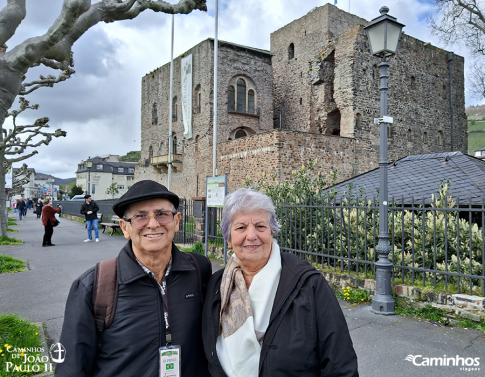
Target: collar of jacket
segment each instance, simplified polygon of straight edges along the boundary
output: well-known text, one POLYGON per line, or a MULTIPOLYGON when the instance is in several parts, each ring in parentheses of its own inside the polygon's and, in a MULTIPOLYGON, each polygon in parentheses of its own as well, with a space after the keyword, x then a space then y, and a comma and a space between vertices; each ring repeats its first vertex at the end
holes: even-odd
MULTIPOLYGON (((132 241, 129 240, 118 255, 117 262, 118 280, 119 284, 126 284, 138 279, 148 276, 138 263, 134 255, 132 247, 132 241)), ((193 271, 195 270, 195 266, 189 262, 190 257, 178 249, 174 243, 172 243, 172 272, 193 271)))

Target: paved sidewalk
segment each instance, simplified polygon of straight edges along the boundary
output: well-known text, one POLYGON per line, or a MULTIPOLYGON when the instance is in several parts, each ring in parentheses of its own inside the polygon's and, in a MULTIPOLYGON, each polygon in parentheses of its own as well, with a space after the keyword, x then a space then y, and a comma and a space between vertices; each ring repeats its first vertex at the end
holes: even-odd
MULTIPOLYGON (((46 325, 48 338, 54 342, 58 341, 62 326, 65 303, 72 281, 97 262, 117 255, 126 241, 121 235, 111 237, 107 234, 100 234, 100 243, 83 243, 87 236, 84 224, 61 218, 61 223, 54 231, 53 239, 54 247, 41 247, 44 228, 30 211, 27 216, 15 228, 21 232, 8 235, 24 240, 24 245, 8 246, 0 246, 0 253, 10 255, 28 261, 29 271, 11 274, 0 274, 0 313, 13 312, 33 322, 40 322, 46 325)), ((368 305, 352 307, 345 302, 341 302, 359 360, 360 376, 385 377, 424 376, 428 377, 455 376, 485 376, 485 334, 479 331, 437 326, 416 319, 397 316, 382 316, 371 313, 368 305), (421 356, 416 363, 422 363, 425 358, 461 357, 466 358, 480 358, 480 371, 464 371, 455 366, 415 366, 412 362, 404 360, 408 355, 421 356)), ((213 261, 213 271, 223 267, 221 262, 213 261)))

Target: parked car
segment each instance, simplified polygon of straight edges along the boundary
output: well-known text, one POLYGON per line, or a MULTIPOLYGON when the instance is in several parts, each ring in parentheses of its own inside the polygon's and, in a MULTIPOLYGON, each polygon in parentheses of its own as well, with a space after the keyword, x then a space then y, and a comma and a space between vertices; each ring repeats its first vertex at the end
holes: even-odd
POLYGON ((69 200, 74 201, 84 201, 85 199, 84 200, 84 195, 76 195, 74 196, 69 200))

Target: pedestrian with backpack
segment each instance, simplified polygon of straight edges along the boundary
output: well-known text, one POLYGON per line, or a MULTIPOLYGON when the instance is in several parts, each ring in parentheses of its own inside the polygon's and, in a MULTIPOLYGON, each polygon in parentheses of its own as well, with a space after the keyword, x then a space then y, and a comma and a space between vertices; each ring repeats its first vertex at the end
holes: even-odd
POLYGON ((172 241, 179 228, 181 216, 178 211, 179 197, 157 182, 145 180, 135 183, 113 206, 114 213, 120 217, 120 225, 127 242, 117 257, 100 263, 87 271, 73 282, 67 301, 60 342, 65 350, 65 360, 56 366, 55 376, 155 377, 170 370, 171 376, 203 377, 208 376, 207 363, 202 347, 201 326, 201 313, 207 284, 211 274, 211 264, 207 258, 199 254, 181 252, 172 241))
POLYGON ((98 205, 92 199, 90 194, 84 196, 85 202, 82 206, 80 213, 85 215, 86 224, 88 236, 88 239, 84 240, 84 242, 92 242, 92 227, 95 231, 95 238, 96 242, 99 242, 99 238, 98 221, 97 213, 99 209, 98 205))

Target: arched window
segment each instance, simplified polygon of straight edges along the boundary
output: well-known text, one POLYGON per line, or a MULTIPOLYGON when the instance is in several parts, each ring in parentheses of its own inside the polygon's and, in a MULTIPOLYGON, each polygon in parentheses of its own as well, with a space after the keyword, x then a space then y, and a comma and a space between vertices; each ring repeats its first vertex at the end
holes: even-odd
POLYGON ((410 129, 408 129, 407 134, 407 140, 408 142, 412 142, 412 130, 410 129))
POLYGON ((428 136, 427 132, 424 132, 423 135, 423 142, 424 144, 428 144, 428 136))
POLYGON ((294 45, 295 44, 291 43, 288 48, 288 59, 290 60, 294 58, 294 45))
POLYGON ((235 111, 235 91, 234 86, 230 85, 228 89, 228 110, 231 111, 235 111))
POLYGON ((198 134, 195 139, 195 151, 198 152, 199 150, 199 138, 200 138, 198 134))
POLYGON ((246 82, 242 79, 238 79, 237 84, 237 111, 240 112, 246 112, 246 82))
POLYGON ((439 130, 441 131, 438 131, 437 139, 437 143, 439 146, 443 146, 443 131, 439 130))
POLYGON ((153 156, 153 148, 150 144, 149 149, 149 154, 148 152, 149 156, 150 160, 153 156))
POLYGON ((243 130, 238 130, 235 134, 235 139, 236 139, 247 136, 247 133, 243 130))
POLYGON ((249 90, 248 93, 248 112, 249 114, 253 114, 255 113, 254 98, 254 92, 253 90, 249 90))
POLYGON ((152 108, 152 125, 156 125, 158 124, 157 107, 156 103, 153 103, 152 108))

